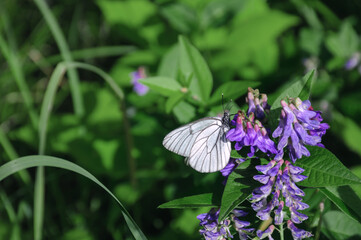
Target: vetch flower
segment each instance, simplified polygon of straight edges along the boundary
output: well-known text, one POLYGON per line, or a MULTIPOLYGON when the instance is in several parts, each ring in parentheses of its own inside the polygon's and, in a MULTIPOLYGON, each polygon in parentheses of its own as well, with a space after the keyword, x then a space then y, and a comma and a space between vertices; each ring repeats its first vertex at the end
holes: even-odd
MULTIPOLYGON (((300 174, 304 171, 301 167, 293 166, 289 161, 279 160, 280 161, 272 160, 266 165, 262 165, 256 166, 256 169, 264 175, 255 175, 253 178, 264 185, 258 187, 254 190, 250 199, 252 208, 257 212, 256 216, 263 221, 270 219, 273 211, 274 217, 274 224, 279 225, 283 224, 284 216, 284 208, 287 206, 291 214, 291 222, 296 223, 300 223, 307 219, 308 216, 298 211, 304 210, 309 207, 307 204, 302 202, 302 198, 305 194, 301 189, 296 186, 297 181, 298 182, 303 180, 308 177, 300 174)), ((257 236, 261 238, 261 236, 264 238, 268 236, 271 239, 270 235, 274 231, 269 229, 263 232, 257 232, 257 236), (264 234, 271 232, 269 235, 264 234)))
POLYGON ((302 229, 297 228, 291 220, 288 220, 287 222, 287 226, 291 231, 292 235, 294 239, 295 240, 300 240, 306 238, 312 237, 313 235, 309 232, 302 229))
POLYGON ((348 59, 344 66, 346 70, 350 70, 356 67, 360 62, 361 57, 360 53, 357 52, 355 53, 351 56, 352 57, 348 59))
POLYGON ((252 157, 259 150, 269 155, 274 154, 278 152, 275 145, 273 141, 269 138, 267 130, 265 129, 260 121, 255 119, 255 115, 252 111, 247 118, 241 110, 235 116, 231 123, 235 128, 230 129, 227 133, 226 137, 231 141, 235 141, 235 150, 239 151, 245 146, 249 146, 250 150, 247 157, 252 157))
POLYGON ((267 95, 265 94, 260 94, 258 89, 255 90, 249 87, 248 89, 248 93, 246 99, 246 101, 249 105, 247 113, 248 117, 251 113, 254 113, 256 118, 257 119, 261 120, 261 121, 265 119, 266 115, 267 114, 268 114, 270 109, 270 105, 267 102, 267 95))
POLYGON ((258 230, 257 232, 257 236, 261 239, 263 239, 267 237, 268 237, 269 240, 273 240, 272 236, 271 236, 275 228, 275 226, 274 225, 270 225, 265 231, 258 230))
POLYGON ((149 88, 148 87, 144 85, 139 82, 140 79, 146 78, 146 75, 144 67, 139 67, 137 71, 131 73, 131 82, 133 85, 133 89, 138 95, 142 96, 146 94, 149 90, 149 88))
POLYGON ((240 221, 239 217, 243 217, 247 215, 248 215, 248 213, 242 210, 235 209, 232 211, 231 218, 234 224, 234 226, 239 235, 240 240, 247 240, 250 233, 254 231, 254 228, 247 228, 250 224, 250 222, 241 220, 240 221))
POLYGON ((204 213, 197 216, 197 219, 200 220, 200 225, 204 228, 199 230, 200 234, 203 235, 206 240, 214 240, 225 239, 229 237, 233 237, 230 232, 230 229, 229 231, 231 221, 228 218, 220 222, 218 222, 219 213, 219 209, 212 208, 208 213, 204 213))
POLYGON ((307 100, 302 102, 299 98, 294 99, 289 99, 290 104, 283 100, 281 102, 282 107, 280 121, 279 125, 273 133, 272 136, 275 138, 279 137, 279 142, 277 146, 278 153, 275 158, 276 160, 283 158, 284 152, 284 148, 287 147, 289 151, 289 157, 294 162, 304 156, 309 156, 310 154, 305 145, 318 146, 323 146, 321 143, 321 138, 329 127, 329 125, 325 123, 321 123, 322 120, 321 113, 312 109, 310 101, 307 100))
POLYGON ((224 186, 225 185, 229 175, 236 169, 239 165, 240 164, 246 160, 241 158, 237 159, 231 158, 227 165, 221 170, 220 171, 221 173, 225 178, 223 182, 224 186))

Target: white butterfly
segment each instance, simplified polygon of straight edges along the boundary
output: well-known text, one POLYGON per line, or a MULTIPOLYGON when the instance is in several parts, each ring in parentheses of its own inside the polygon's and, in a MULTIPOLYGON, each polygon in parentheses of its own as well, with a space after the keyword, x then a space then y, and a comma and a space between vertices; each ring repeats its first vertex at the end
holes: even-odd
POLYGON ((174 130, 165 136, 163 143, 164 147, 171 151, 180 155, 186 157, 185 162, 199 172, 206 173, 218 171, 224 168, 227 164, 229 162, 231 150, 231 142, 226 138, 226 134, 230 127, 229 124, 229 115, 228 111, 224 111, 224 117, 208 117, 197 120, 174 130))

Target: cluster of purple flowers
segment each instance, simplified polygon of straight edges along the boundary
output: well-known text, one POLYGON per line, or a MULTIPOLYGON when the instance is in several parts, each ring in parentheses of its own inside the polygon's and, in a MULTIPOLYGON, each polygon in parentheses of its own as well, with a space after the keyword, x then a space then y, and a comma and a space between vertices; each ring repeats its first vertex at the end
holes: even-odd
POLYGON ((287 147, 289 151, 289 157, 294 162, 304 156, 311 156, 305 145, 318 146, 324 147, 321 143, 321 138, 329 127, 329 125, 321 122, 323 120, 319 111, 314 111, 309 100, 303 101, 303 102, 298 98, 294 99, 289 99, 289 103, 281 99, 282 110, 279 125, 272 135, 273 138, 280 137, 277 148, 278 152, 275 158, 278 160, 283 158, 284 152, 284 148, 287 147))
MULTIPOLYGON (((284 206, 288 207, 290 214, 292 224, 299 224, 308 218, 305 214, 298 212, 309 207, 307 204, 302 202, 302 198, 305 194, 301 189, 296 186, 296 183, 302 181, 308 177, 300 174, 304 171, 301 167, 294 166, 288 161, 281 160, 277 161, 273 160, 266 165, 262 165, 256 166, 256 169, 264 175, 254 175, 254 179, 265 185, 255 189, 252 194, 251 200, 253 209, 257 212, 256 216, 262 220, 269 220, 273 211, 274 217, 274 224, 277 225, 283 224, 284 214, 284 206)), ((295 226, 288 224, 291 231, 295 239, 301 239, 312 236, 312 234, 304 230, 299 229, 295 232, 295 226)), ((261 231, 257 231, 257 235, 261 238, 265 233, 261 231)), ((270 232, 270 229, 265 230, 270 232)))
MULTIPOLYGON (((272 160, 268 164, 256 166, 257 170, 263 174, 254 175, 254 179, 264 185, 254 189, 250 198, 251 205, 258 218, 264 222, 273 218, 273 223, 263 231, 259 229, 256 233, 258 238, 262 239, 267 238, 272 240, 272 234, 276 226, 284 224, 285 213, 289 212, 290 218, 287 222, 287 226, 295 240, 312 237, 311 233, 296 227, 295 224, 300 224, 308 218, 305 214, 299 212, 310 207, 301 201, 305 193, 295 184, 308 177, 300 174, 305 170, 293 165, 290 161, 284 160, 285 149, 288 150, 289 159, 294 162, 304 156, 309 156, 310 154, 305 145, 325 147, 321 144, 321 139, 330 125, 322 122, 321 112, 312 110, 310 100, 302 101, 298 98, 294 99, 281 100, 282 107, 279 125, 272 135, 274 139, 278 139, 278 145, 269 137, 269 130, 264 127, 270 107, 267 103, 267 96, 249 88, 246 100, 249 106, 247 113, 239 110, 230 124, 235 127, 229 130, 226 136, 230 141, 235 142, 234 148, 238 151, 245 147, 249 147, 248 157, 252 157, 259 150, 267 154, 272 160)), ((238 217, 247 215, 242 211, 234 210, 231 216, 231 220, 225 220, 218 224, 218 217, 219 211, 213 210, 209 213, 197 216, 204 228, 200 231, 206 239, 224 239, 231 237, 229 228, 232 221, 241 239, 246 239, 254 229, 248 228, 249 222, 239 220, 238 217)), ((221 172, 226 178, 246 159, 231 159, 229 163, 221 172)))
POLYGON ((254 231, 254 228, 247 228, 250 224, 250 222, 244 221, 239 219, 239 217, 245 217, 248 213, 238 209, 234 209, 230 215, 230 218, 226 218, 226 219, 220 222, 218 221, 219 213, 219 209, 212 208, 208 213, 204 213, 197 216, 198 220, 200 220, 200 225, 203 228, 199 231, 201 235, 203 235, 206 240, 216 240, 229 238, 233 238, 229 228, 233 225, 239 235, 240 240, 247 240, 250 233, 254 231))

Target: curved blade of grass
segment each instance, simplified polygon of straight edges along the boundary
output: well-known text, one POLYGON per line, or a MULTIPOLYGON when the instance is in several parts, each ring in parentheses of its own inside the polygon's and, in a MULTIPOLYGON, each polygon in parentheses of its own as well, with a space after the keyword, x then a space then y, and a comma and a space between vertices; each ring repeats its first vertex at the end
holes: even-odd
POLYGON ((127 223, 127 224, 135 239, 140 240, 145 240, 147 239, 141 230, 128 212, 123 205, 113 193, 105 186, 94 176, 86 170, 79 166, 69 161, 59 158, 48 156, 33 155, 35 156, 27 156, 19 158, 5 164, 0 167, 0 181, 13 174, 21 170, 26 169, 32 167, 53 167, 65 169, 74 172, 83 176, 89 179, 105 190, 118 204, 127 223))
MULTIPOLYGON (((122 100, 124 96, 123 92, 109 75, 102 70, 98 68, 88 64, 76 62, 60 62, 56 67, 49 81, 49 83, 45 93, 44 98, 42 105, 40 114, 39 129, 39 155, 43 155, 45 153, 46 143, 46 138, 47 128, 48 122, 53 105, 56 94, 56 91, 64 74, 67 69, 78 68, 86 69, 95 73, 102 77, 110 86, 117 96, 122 100)), ((39 240, 42 238, 42 233, 44 208, 44 193, 45 189, 44 176, 44 171, 43 167, 39 167, 37 170, 35 185, 34 206, 34 239, 39 240)))
MULTIPOLYGON (((59 25, 51 11, 44 0, 34 0, 34 1, 41 12, 45 20, 49 27, 50 31, 51 31, 58 46, 62 57, 66 61, 73 61, 72 56, 64 36, 61 30, 59 25)), ((74 110, 77 116, 82 116, 84 113, 84 107, 80 89, 79 84, 79 78, 76 70, 72 69, 68 71, 68 73, 71 91, 72 96, 74 104, 74 110)))

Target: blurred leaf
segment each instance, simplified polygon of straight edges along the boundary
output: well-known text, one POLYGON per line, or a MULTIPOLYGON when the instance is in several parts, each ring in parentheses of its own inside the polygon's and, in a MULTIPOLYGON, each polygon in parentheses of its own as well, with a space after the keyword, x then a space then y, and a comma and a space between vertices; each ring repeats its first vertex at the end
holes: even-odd
POLYGON ((222 94, 223 93, 225 98, 228 99, 233 99, 235 100, 241 96, 247 93, 248 89, 248 87, 256 88, 260 84, 259 82, 251 81, 234 81, 230 82, 227 82, 223 84, 219 87, 217 88, 208 102, 208 106, 209 105, 215 104, 220 102, 222 94))
POLYGON ((35 156, 28 156, 19 158, 5 164, 0 167, 0 181, 17 172, 21 170, 26 169, 32 167, 40 166, 53 167, 65 169, 74 172, 87 178, 95 183, 102 188, 117 202, 120 207, 127 224, 135 239, 143 240, 147 239, 141 230, 137 225, 128 212, 121 203, 110 190, 103 185, 100 181, 87 171, 79 166, 71 162, 62 159, 49 156, 33 155, 35 156))
POLYGON ((328 50, 336 56, 341 57, 345 57, 343 58, 349 57, 358 50, 359 42, 359 38, 357 34, 349 21, 344 21, 342 25, 339 33, 332 33, 326 38, 326 42, 325 42, 328 49, 328 50))
POLYGON ((71 240, 75 239, 80 240, 92 240, 94 239, 91 234, 87 229, 77 228, 76 229, 72 229, 66 232, 65 232, 63 236, 61 236, 60 240, 71 240))
POLYGON ((141 51, 135 51, 119 59, 122 64, 133 66, 137 68, 140 66, 145 66, 150 65, 156 62, 157 61, 157 57, 155 53, 150 50, 145 50, 141 51))
POLYGON ((255 49, 253 58, 252 60, 255 65, 259 69, 262 74, 266 75, 271 73, 275 70, 278 65, 279 52, 279 48, 276 42, 274 41, 270 41, 270 42, 256 49, 255 49))
POLYGON ((176 104, 177 104, 184 98, 185 94, 181 92, 178 92, 174 94, 167 99, 166 104, 166 113, 169 114, 173 109, 176 104))
POLYGON ((233 29, 225 44, 226 50, 225 52, 217 56, 219 62, 217 67, 233 67, 234 69, 238 69, 240 65, 244 65, 252 59, 254 58, 254 52, 268 44, 273 43, 280 34, 288 28, 298 23, 299 19, 297 17, 275 10, 269 10, 265 0, 256 0, 252 1, 248 1, 233 21, 233 29))
POLYGON ((300 44, 302 49, 312 56, 318 56, 320 51, 321 44, 323 39, 323 32, 319 30, 306 28, 301 29, 300 38, 300 44))
POLYGON ((175 79, 177 79, 179 66, 179 45, 177 44, 170 48, 168 51, 162 58, 158 68, 158 75, 160 76, 169 77, 175 79))
POLYGON ((161 13, 169 22, 175 29, 181 33, 188 33, 194 28, 197 21, 197 17, 195 12, 190 8, 185 5, 177 3, 176 3, 169 5, 161 9, 161 13))
POLYGON ((140 79, 139 82, 147 86, 151 89, 165 96, 171 96, 176 93, 180 91, 182 87, 181 86, 177 81, 171 78, 165 77, 148 77, 150 78, 140 79))
POLYGON ((340 187, 331 187, 321 188, 320 191, 334 203, 339 209, 350 217, 354 219, 359 222, 361 222, 361 214, 359 210, 359 207, 361 203, 361 199, 357 196, 350 186, 342 186, 340 187))
POLYGON ((213 193, 204 193, 206 194, 201 194, 185 197, 178 199, 176 199, 160 205, 158 208, 177 208, 181 209, 185 208, 189 208, 210 207, 215 207, 219 205, 219 203, 214 201, 213 197, 213 193))
POLYGON ((335 211, 329 211, 328 213, 327 211, 323 217, 323 220, 321 229, 324 234, 328 237, 328 239, 336 240, 357 239, 361 238, 361 224, 350 218, 346 215, 341 212, 335 211))
POLYGON ((196 112, 195 108, 191 105, 184 101, 180 101, 173 109, 173 112, 177 119, 180 123, 189 123, 195 116, 196 112))
POLYGON ((256 165, 260 165, 261 161, 258 159, 253 159, 242 163, 229 175, 222 197, 221 206, 219 216, 219 221, 223 220, 231 211, 246 199, 259 184, 257 181, 253 180, 253 176, 259 172, 255 168, 256 165))
POLYGON ((111 171, 114 167, 115 154, 119 146, 119 140, 115 139, 110 141, 108 140, 96 139, 93 143, 93 148, 98 152, 101 157, 101 160, 105 170, 111 171))
POLYGON ((304 157, 296 161, 295 165, 305 169, 304 175, 309 177, 299 183, 299 185, 309 187, 320 187, 337 186, 341 186, 351 184, 360 184, 361 180, 356 176, 347 168, 345 167, 335 155, 328 150, 324 148, 315 146, 308 147, 310 153, 310 157, 304 157))
MULTIPOLYGON (((332 130, 334 133, 341 137, 343 141, 348 147, 349 148, 360 156, 361 156, 361 150, 360 146, 361 140, 361 127, 355 122, 351 119, 346 117, 334 110, 333 112, 334 122, 334 127, 332 130)), ((359 107, 359 104, 355 104, 358 105, 359 107)))
POLYGON ((180 50, 180 68, 184 76, 188 77, 192 75, 189 89, 194 96, 200 100, 203 105, 207 102, 213 86, 213 80, 212 75, 209 69, 207 64, 202 56, 195 47, 190 44, 186 38, 179 36, 180 50))
POLYGON ((156 6, 152 2, 144 0, 136 0, 120 1, 102 0, 98 0, 97 3, 99 6, 107 21, 112 24, 122 24, 129 27, 134 28, 141 27, 146 21, 150 17, 156 14, 156 6))
POLYGON ((194 41, 197 47, 201 50, 214 50, 223 49, 224 47, 224 43, 226 40, 229 33, 228 32, 227 28, 223 27, 219 27, 221 28, 214 28, 208 29, 203 33, 195 36, 195 37, 194 41))
POLYGON ((152 116, 150 116, 141 112, 139 112, 135 115, 134 120, 136 123, 132 126, 131 131, 132 134, 136 136, 150 136, 155 133, 156 129, 160 129, 158 128, 160 127, 156 119, 152 116))
POLYGON ((281 107, 281 105, 280 101, 285 98, 287 97, 296 98, 300 96, 301 100, 305 100, 309 98, 309 96, 311 88, 315 70, 312 70, 306 74, 303 78, 295 82, 289 87, 279 95, 277 99, 272 102, 271 106, 271 110, 273 110, 281 107))
POLYGON ((128 184, 120 184, 115 187, 114 192, 118 199, 127 205, 131 205, 133 204, 139 199, 140 195, 140 191, 135 191, 134 188, 127 183, 128 184))
POLYGON ((340 98, 338 103, 335 103, 340 107, 337 109, 342 109, 342 111, 345 115, 350 117, 353 119, 360 119, 361 117, 361 109, 359 104, 358 104, 361 98, 361 91, 355 91, 343 95, 342 98, 340 98))

